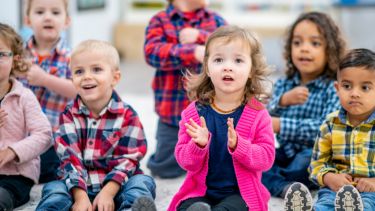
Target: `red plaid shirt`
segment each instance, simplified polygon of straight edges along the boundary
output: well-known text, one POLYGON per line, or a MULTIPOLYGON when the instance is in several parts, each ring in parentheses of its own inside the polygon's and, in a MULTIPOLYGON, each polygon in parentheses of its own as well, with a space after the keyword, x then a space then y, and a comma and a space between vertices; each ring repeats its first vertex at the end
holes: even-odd
POLYGON ((187 18, 182 12, 170 5, 169 5, 166 10, 159 13, 152 18, 146 30, 146 41, 144 47, 146 62, 157 69, 155 75, 152 85, 155 96, 155 110, 159 115, 162 121, 172 125, 177 126, 181 118, 181 112, 188 106, 189 102, 186 92, 183 86, 183 74, 187 68, 191 71, 197 71, 202 67, 195 58, 194 52, 197 45, 204 45, 211 33, 221 26, 226 25, 225 21, 215 13, 204 9, 200 9, 196 11, 196 15, 191 19, 187 18), (195 44, 179 44, 179 32, 183 29, 187 27, 199 29, 199 35, 195 44))
POLYGON ((55 149, 61 161, 61 165, 59 173, 59 179, 64 179, 69 191, 73 187, 79 187, 85 190, 90 187, 93 192, 100 192, 101 188, 110 180, 114 180, 123 186, 133 174, 143 174, 139 167, 139 161, 145 156, 147 149, 147 145, 144 133, 143 128, 135 111, 128 105, 121 101, 120 97, 113 91, 112 98, 109 103, 101 112, 99 118, 94 118, 88 109, 82 102, 78 95, 75 101, 70 102, 60 116, 60 129, 56 132, 55 145, 55 149))

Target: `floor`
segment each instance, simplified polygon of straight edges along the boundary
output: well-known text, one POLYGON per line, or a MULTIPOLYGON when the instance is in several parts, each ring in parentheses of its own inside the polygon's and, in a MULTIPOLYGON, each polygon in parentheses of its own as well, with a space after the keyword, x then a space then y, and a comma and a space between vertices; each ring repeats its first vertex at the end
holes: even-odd
MULTIPOLYGON (((144 128, 148 142, 148 151, 145 157, 141 162, 141 167, 148 176, 151 172, 146 168, 146 164, 149 157, 154 151, 156 146, 155 134, 156 130, 156 126, 158 118, 153 109, 154 104, 153 100, 153 96, 151 88, 151 83, 154 73, 154 69, 148 66, 143 62, 122 62, 121 67, 122 77, 120 83, 114 88, 120 95, 123 101, 131 105, 137 112, 144 127, 144 128)), ((175 179, 160 179, 156 178, 155 180, 157 187, 156 198, 155 202, 159 211, 163 211, 167 210, 169 204, 173 197, 177 192, 184 180, 184 177, 180 177, 175 179)), ((35 210, 41 196, 42 184, 33 187, 31 194, 31 198, 29 202, 23 206, 14 210, 35 210)), ((283 200, 279 198, 271 198, 268 204, 270 211, 280 211, 284 210, 283 205, 283 200)), ((313 194, 314 202, 317 200, 316 190, 313 194)))

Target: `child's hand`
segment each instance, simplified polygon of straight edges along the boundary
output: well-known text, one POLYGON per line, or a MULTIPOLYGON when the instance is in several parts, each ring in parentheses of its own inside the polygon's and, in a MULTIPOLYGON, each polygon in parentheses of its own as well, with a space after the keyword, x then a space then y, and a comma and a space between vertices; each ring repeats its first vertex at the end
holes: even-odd
POLYGON ((355 183, 357 183, 356 187, 358 191, 362 193, 371 192, 375 192, 375 178, 367 178, 355 177, 354 180, 355 183))
POLYGON ((1 170, 3 166, 7 163, 17 158, 18 160, 18 156, 16 154, 11 148, 7 148, 7 149, 0 151, 0 168, 1 170))
POLYGON ((196 41, 199 35, 199 30, 194 28, 185 28, 181 30, 179 34, 179 42, 182 44, 194 44, 196 41))
POLYGON ((349 174, 345 173, 336 174, 331 172, 328 173, 323 176, 323 182, 333 191, 336 193, 340 190, 340 188, 346 185, 351 185, 352 179, 352 178, 349 174))
POLYGON ((4 126, 5 122, 5 118, 4 117, 8 115, 7 111, 6 113, 4 109, 1 109, 0 112, 0 128, 4 126))
POLYGON ((280 127, 281 123, 280 123, 281 121, 279 117, 271 117, 272 123, 272 125, 274 133, 279 133, 280 131, 280 127))
POLYGON ((197 61, 201 63, 203 63, 204 59, 205 46, 201 45, 197 45, 199 46, 196 46, 194 54, 197 61))
POLYGON ((190 121, 191 125, 190 125, 187 123, 185 123, 186 128, 187 128, 186 132, 192 137, 192 141, 202 148, 203 148, 207 145, 208 141, 209 134, 206 125, 204 117, 200 117, 200 120, 201 126, 197 125, 191 118, 190 121))
POLYGON ((32 65, 30 69, 27 73, 27 79, 29 84, 33 86, 44 86, 45 81, 47 77, 47 73, 39 66, 35 64, 33 65, 32 65))
POLYGON ((233 122, 233 118, 228 118, 227 125, 228 123, 228 145, 231 149, 235 150, 237 145, 237 135, 235 131, 233 122))
POLYGON ((86 196, 79 199, 80 200, 75 200, 75 201, 72 207, 71 206, 71 211, 91 211, 93 210, 92 205, 88 197, 89 196, 86 196))
POLYGON ((93 207, 92 211, 97 211, 95 210, 102 211, 112 211, 116 208, 115 207, 113 199, 114 196, 102 189, 99 193, 95 198, 93 203, 93 207))
POLYGON ((303 104, 307 101, 309 96, 309 92, 308 88, 301 86, 299 86, 287 92, 283 95, 282 96, 279 102, 279 105, 282 106, 287 106, 303 104))

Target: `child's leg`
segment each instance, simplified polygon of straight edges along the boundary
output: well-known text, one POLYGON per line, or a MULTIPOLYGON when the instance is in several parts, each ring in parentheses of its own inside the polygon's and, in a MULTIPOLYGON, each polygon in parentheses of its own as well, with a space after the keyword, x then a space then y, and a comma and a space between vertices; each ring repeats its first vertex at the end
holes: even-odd
POLYGON ((369 211, 375 211, 375 193, 373 192, 369 192, 371 193, 362 193, 360 194, 362 199, 364 210, 369 211))
POLYGON ((73 205, 73 199, 70 195, 64 181, 53 181, 44 185, 42 192, 42 198, 37 207, 36 210, 45 211, 43 210, 69 211, 70 209, 73 205))
POLYGON ((241 195, 238 193, 239 194, 234 194, 226 197, 221 200, 217 205, 213 206, 211 210, 214 211, 248 211, 249 209, 246 203, 243 199, 241 195))
POLYGON ((39 183, 45 183, 56 180, 56 172, 58 168, 60 165, 60 161, 53 146, 41 155, 40 156, 41 169, 39 170, 41 171, 39 179, 39 183))
POLYGON ((156 138, 157 142, 156 152, 151 156, 148 162, 147 166, 151 171, 152 175, 158 176, 162 178, 172 178, 177 177, 187 172, 181 168, 177 162, 174 154, 176 145, 178 141, 178 137, 179 127, 167 124, 159 120, 158 125, 156 138))
MULTIPOLYGON (((194 208, 193 205, 195 206, 199 204, 204 208, 203 206, 205 205, 212 206, 213 204, 213 203, 209 198, 205 197, 194 197, 196 198, 191 198, 184 201, 178 206, 177 211, 188 211, 189 208, 192 209, 194 208)), ((203 208, 202 210, 204 210, 203 208)))
POLYGON ((116 209, 119 210, 129 209, 131 208, 133 203, 138 197, 145 196, 152 197, 150 198, 155 199, 155 194, 156 186, 154 180, 150 177, 146 175, 133 175, 127 182, 120 190, 114 199, 116 209))
POLYGON ((13 210, 13 208, 20 206, 24 204, 30 200, 29 196, 31 189, 34 184, 34 181, 30 179, 20 175, 1 175, 0 180, 0 210, 13 210))
POLYGON ((334 211, 335 206, 334 205, 335 200, 336 196, 336 193, 329 188, 327 187, 322 187, 318 192, 318 200, 314 205, 314 209, 317 211, 334 211))

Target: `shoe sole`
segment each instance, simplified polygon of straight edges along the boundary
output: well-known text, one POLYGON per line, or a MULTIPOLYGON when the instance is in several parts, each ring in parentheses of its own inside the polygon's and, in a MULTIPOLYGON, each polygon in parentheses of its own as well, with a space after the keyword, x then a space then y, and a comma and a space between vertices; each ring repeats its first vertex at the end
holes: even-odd
POLYGON ((132 205, 131 210, 134 211, 156 211, 156 207, 154 202, 152 198, 148 196, 141 196, 136 199, 132 205))
POLYGON ((356 188, 354 186, 350 185, 345 185, 347 186, 344 186, 337 192, 335 200, 335 211, 364 211, 363 204, 360 194, 356 188))
POLYGON ((284 199, 284 205, 285 211, 310 211, 313 209, 312 202, 312 198, 310 193, 308 189, 304 184, 300 183, 294 183, 288 189, 284 199))
POLYGON ((209 211, 211 210, 209 205, 205 203, 201 202, 196 202, 198 203, 195 203, 189 207, 186 211, 209 211))

